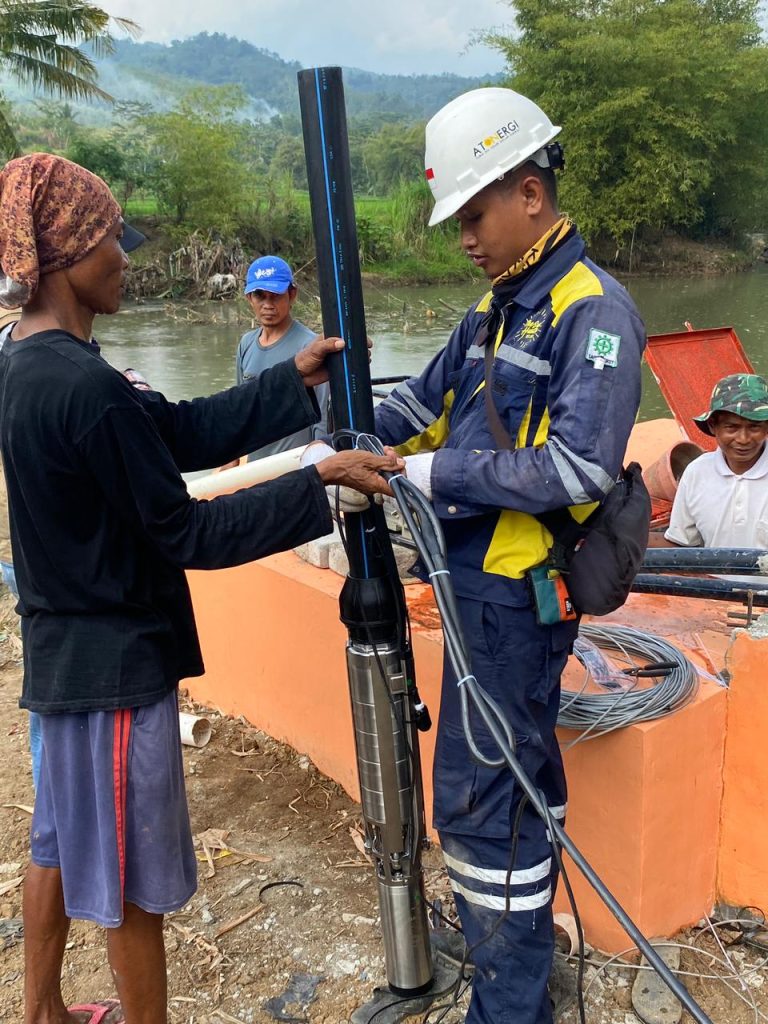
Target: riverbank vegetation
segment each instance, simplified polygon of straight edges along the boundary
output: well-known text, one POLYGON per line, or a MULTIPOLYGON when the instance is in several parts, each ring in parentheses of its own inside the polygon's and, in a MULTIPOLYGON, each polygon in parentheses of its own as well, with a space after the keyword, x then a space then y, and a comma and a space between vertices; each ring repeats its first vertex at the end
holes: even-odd
POLYGON ((513 37, 490 36, 490 41, 505 54, 518 90, 535 98, 563 130, 567 167, 562 179, 562 200, 589 239, 616 244, 628 264, 634 245, 669 229, 695 239, 716 238, 731 240, 768 227, 768 48, 759 23, 760 0, 513 0, 519 33, 513 37))
MULTIPOLYGON (((622 272, 723 272, 750 264, 744 238, 768 229, 768 47, 758 24, 758 0, 514 0, 515 35, 485 37, 508 61, 507 83, 535 99, 563 128, 567 167, 561 179, 561 207, 574 217, 597 258, 622 272)), ((203 35, 165 47, 122 41, 115 48, 122 74, 142 75, 163 93, 162 104, 123 99, 104 109, 101 123, 93 125, 74 102, 44 100, 3 106, 4 115, 21 149, 61 152, 108 180, 130 218, 140 221, 151 242, 136 254, 133 287, 138 294, 169 295, 206 290, 205 272, 241 276, 247 261, 264 252, 278 252, 298 267, 311 268, 314 252, 300 121, 289 85, 298 67, 228 37, 203 35)), ((458 280, 473 273, 459 251, 454 224, 426 228, 431 199, 423 175, 424 95, 438 105, 477 83, 450 76, 374 77, 351 71, 349 137, 362 269, 383 279, 418 282, 458 280)), ((2 60, 2 4, 0 0, 0 64, 2 60)))

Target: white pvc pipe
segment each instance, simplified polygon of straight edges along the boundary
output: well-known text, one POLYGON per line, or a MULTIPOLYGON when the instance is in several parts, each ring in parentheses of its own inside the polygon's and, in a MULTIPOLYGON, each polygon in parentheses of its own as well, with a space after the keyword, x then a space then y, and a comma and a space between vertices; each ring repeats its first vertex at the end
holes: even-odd
POLYGON ((212 732, 211 722, 207 718, 179 711, 179 721, 181 740, 183 744, 201 748, 209 742, 212 732))
POLYGON ((206 499, 231 492, 270 480, 300 468, 300 457, 306 446, 302 446, 219 472, 210 474, 186 483, 191 496, 198 499, 206 499))

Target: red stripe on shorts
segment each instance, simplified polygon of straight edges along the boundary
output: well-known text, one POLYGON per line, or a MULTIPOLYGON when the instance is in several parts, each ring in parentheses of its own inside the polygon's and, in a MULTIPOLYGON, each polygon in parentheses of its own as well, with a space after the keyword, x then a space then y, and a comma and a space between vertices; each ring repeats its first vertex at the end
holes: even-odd
POLYGON ((128 750, 132 720, 132 710, 117 710, 114 714, 113 772, 116 830, 116 837, 120 877, 121 897, 124 901, 126 850, 126 828, 125 817, 127 790, 128 750))

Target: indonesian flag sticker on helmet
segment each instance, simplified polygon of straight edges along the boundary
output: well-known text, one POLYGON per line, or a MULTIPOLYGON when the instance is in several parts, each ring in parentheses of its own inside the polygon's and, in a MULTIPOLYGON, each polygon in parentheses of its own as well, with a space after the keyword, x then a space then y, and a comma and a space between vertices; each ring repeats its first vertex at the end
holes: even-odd
POLYGON ((451 101, 433 116, 426 127, 425 173, 436 203, 428 224, 434 225, 453 215, 472 197, 493 181, 531 159, 543 167, 551 166, 546 147, 561 131, 533 101, 508 88, 483 88, 466 93, 451 101))

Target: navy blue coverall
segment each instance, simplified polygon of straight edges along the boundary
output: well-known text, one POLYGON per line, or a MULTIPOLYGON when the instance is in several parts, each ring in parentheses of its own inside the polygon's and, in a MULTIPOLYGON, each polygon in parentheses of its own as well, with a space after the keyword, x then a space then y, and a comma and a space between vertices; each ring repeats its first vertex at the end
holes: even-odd
MULTIPOLYGON (((577 623, 537 624, 525 571, 545 560, 553 538, 531 513, 567 507, 582 520, 609 491, 619 472, 640 399, 640 363, 645 341, 645 328, 628 293, 609 275, 585 257, 584 241, 574 232, 538 266, 504 309, 499 331, 487 342, 496 345, 491 380, 493 402, 516 448, 497 451, 486 416, 483 349, 477 343, 478 328, 489 310, 493 292, 474 305, 421 375, 398 386, 376 411, 377 436, 405 455, 434 450, 430 473, 433 503, 444 528, 452 574, 476 678, 504 710, 516 736, 518 758, 558 819, 566 817, 566 783, 555 731, 561 674, 577 631, 577 623)), ((461 724, 456 679, 446 665, 434 768, 434 818, 476 973, 467 1024, 548 1024, 553 1020, 546 987, 553 953, 552 899, 556 873, 545 825, 528 804, 519 817, 517 850, 509 877, 513 828, 522 796, 508 769, 483 768, 469 757, 461 724)), ((493 741, 478 724, 475 731, 481 748, 497 758, 493 741)))

